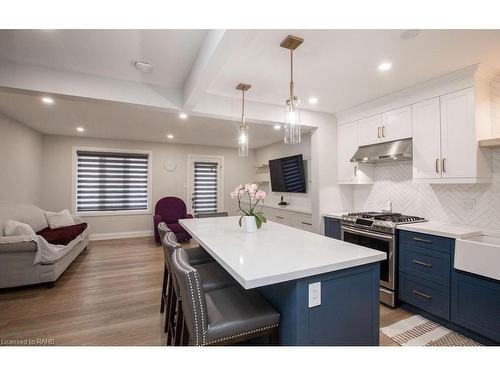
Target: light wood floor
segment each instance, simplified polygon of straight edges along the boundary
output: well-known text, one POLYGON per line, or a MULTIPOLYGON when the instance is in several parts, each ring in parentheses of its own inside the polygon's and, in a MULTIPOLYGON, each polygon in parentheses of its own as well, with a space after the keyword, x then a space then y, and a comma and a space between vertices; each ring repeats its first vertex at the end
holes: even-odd
MULTIPOLYGON (((40 339, 53 339, 56 345, 164 345, 163 318, 159 311, 163 266, 163 253, 161 247, 157 246, 152 238, 136 238, 138 239, 113 240, 93 242, 73 263, 63 274, 51 290, 43 286, 24 287, 0 291, 0 339, 7 340, 40 339)), ((381 305, 381 328, 412 315, 401 309, 391 309, 381 305)), ((380 345, 397 345, 381 333, 380 345)))

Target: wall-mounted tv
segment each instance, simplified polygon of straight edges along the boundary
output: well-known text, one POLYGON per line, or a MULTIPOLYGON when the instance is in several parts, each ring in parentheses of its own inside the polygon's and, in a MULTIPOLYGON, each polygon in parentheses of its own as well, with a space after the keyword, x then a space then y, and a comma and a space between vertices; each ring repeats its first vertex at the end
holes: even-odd
POLYGON ((305 178, 303 156, 301 154, 272 160, 269 160, 269 164, 271 184, 271 188, 273 192, 285 192, 306 193, 306 182, 305 178))

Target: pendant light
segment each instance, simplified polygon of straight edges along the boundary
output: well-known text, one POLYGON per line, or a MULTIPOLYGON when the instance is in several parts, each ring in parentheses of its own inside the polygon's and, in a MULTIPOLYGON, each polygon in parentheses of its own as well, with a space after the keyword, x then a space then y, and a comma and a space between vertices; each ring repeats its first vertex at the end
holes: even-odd
POLYGON ((249 140, 248 127, 245 121, 245 92, 251 88, 251 85, 243 83, 239 83, 235 89, 242 91, 242 108, 241 123, 239 128, 238 137, 238 156, 243 157, 248 157, 248 138, 249 140))
POLYGON ((293 52, 303 41, 304 39, 290 35, 289 35, 281 42, 280 47, 285 48, 290 50, 290 78, 289 97, 286 101, 284 131, 284 143, 289 144, 296 144, 301 142, 301 137, 299 104, 299 100, 297 96, 295 96, 293 76, 293 52))

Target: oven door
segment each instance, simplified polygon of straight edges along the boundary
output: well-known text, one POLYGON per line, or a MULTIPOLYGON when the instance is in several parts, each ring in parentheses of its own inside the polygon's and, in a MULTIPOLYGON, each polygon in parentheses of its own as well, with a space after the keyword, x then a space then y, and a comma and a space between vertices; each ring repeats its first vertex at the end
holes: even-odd
POLYGON ((395 290, 395 243, 394 236, 345 226, 341 227, 342 240, 351 243, 366 247, 386 253, 386 259, 380 262, 380 285, 391 290, 395 290))

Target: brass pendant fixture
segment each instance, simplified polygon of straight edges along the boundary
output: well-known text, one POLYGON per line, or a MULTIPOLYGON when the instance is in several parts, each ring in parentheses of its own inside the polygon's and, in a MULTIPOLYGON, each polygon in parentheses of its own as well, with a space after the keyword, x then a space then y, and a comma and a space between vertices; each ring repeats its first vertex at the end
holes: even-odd
POLYGON ((290 76, 289 97, 286 101, 284 128, 284 143, 289 144, 296 144, 301 142, 301 134, 300 117, 299 106, 300 102, 298 98, 295 94, 293 76, 293 52, 297 47, 301 45, 304 40, 301 38, 289 35, 281 42, 280 47, 285 48, 290 50, 290 76))
POLYGON ((245 121, 245 92, 251 88, 251 85, 243 83, 239 83, 235 88, 242 91, 242 108, 241 123, 239 128, 238 137, 238 156, 243 157, 248 157, 248 140, 249 136, 248 127, 245 121))

